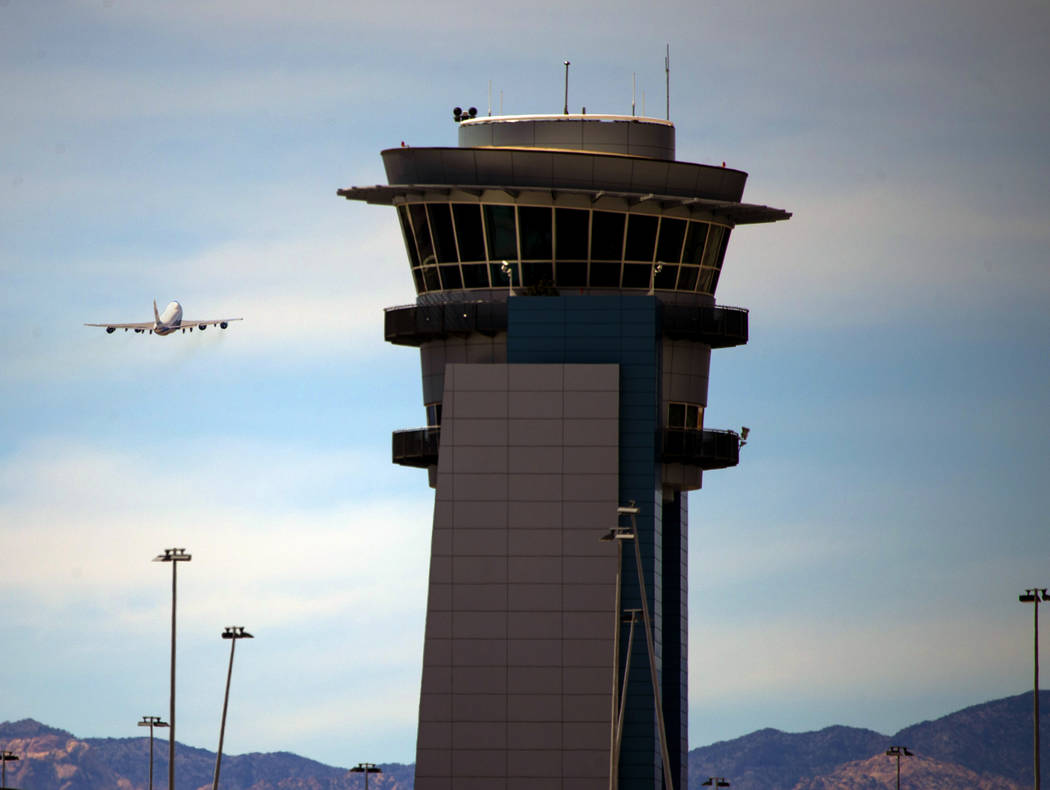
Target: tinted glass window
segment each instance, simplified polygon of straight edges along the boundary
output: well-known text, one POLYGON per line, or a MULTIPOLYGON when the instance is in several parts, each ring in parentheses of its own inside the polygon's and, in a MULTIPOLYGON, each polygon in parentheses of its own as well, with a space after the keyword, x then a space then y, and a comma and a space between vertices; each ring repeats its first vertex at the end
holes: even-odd
POLYGON ((556 253, 558 260, 586 260, 588 252, 588 238, 589 212, 584 210, 557 208, 555 212, 556 236, 556 253))
POLYGON ((462 273, 465 288, 489 288, 487 264, 464 264, 462 267, 462 273))
POLYGON ((553 284, 554 275, 553 272, 553 265, 549 262, 542 262, 540 263, 526 263, 522 264, 524 283, 525 286, 544 284, 553 284))
POLYGON ((622 287, 627 288, 631 288, 648 289, 652 272, 652 264, 637 264, 625 263, 623 271, 623 280, 622 287))
POLYGON ((653 259, 658 221, 658 217, 646 215, 630 215, 627 230, 627 242, 625 254, 625 259, 635 261, 652 261, 653 259))
POLYGON ((425 288, 421 269, 415 267, 412 272, 417 293, 424 293, 425 288))
POLYGON ((440 284, 438 276, 437 267, 432 266, 422 268, 426 290, 431 291, 435 291, 440 290, 440 284))
POLYGON ((438 262, 453 263, 458 262, 449 205, 444 203, 435 203, 427 206, 432 235, 436 250, 438 262))
POLYGON ((679 263, 686 226, 686 221, 670 218, 662 218, 660 226, 656 260, 668 263, 679 263))
POLYGON ((685 404, 681 403, 670 403, 668 414, 667 427, 674 428, 681 428, 685 426, 685 404))
POLYGON ((682 265, 680 269, 677 289, 684 291, 691 291, 695 290, 699 269, 694 266, 686 266, 682 265))
POLYGON ((690 222, 686 239, 685 247, 682 258, 682 262, 691 264, 698 265, 702 256, 705 244, 708 226, 706 223, 690 222))
POLYGON ((484 261, 485 257, 480 205, 460 204, 453 204, 452 209, 455 223, 461 261, 484 261))
POLYGON ((712 225, 708 235, 708 242, 706 246, 702 262, 703 266, 715 267, 718 263, 718 256, 721 250, 724 231, 724 227, 712 225))
POLYGON ((429 231, 425 208, 423 204, 411 204, 409 208, 421 264, 434 263, 434 254, 429 231))
POLYGON ((522 258, 527 259, 551 260, 553 256, 552 251, 552 209, 544 207, 523 207, 518 208, 521 237, 522 258))
POLYGON ((569 262, 561 261, 557 263, 557 283, 559 287, 582 287, 587 285, 587 263, 584 261, 577 261, 569 262))
POLYGON ((488 244, 489 260, 495 260, 518 259, 516 236, 514 206, 486 205, 484 211, 488 244))
POLYGON ((460 274, 460 270, 458 265, 439 266, 442 285, 443 290, 462 289, 462 280, 460 274))
POLYGON ((406 206, 398 206, 398 214, 401 224, 405 241, 406 248, 408 253, 411 265, 414 267, 419 265, 419 260, 412 233, 406 206))
POLYGON ((625 214, 599 211, 594 211, 592 221, 592 242, 591 247, 593 260, 620 260, 622 255, 625 214))
POLYGON ((620 263, 610 263, 592 262, 590 266, 590 285, 593 287, 619 287, 620 277, 620 263))

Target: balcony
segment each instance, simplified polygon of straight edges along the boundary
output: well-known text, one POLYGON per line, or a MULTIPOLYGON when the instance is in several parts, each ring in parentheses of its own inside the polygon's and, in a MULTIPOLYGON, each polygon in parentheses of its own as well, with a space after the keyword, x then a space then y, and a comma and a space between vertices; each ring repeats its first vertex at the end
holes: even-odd
MULTIPOLYGON (((666 463, 678 463, 698 467, 704 470, 722 469, 738 465, 740 436, 734 431, 717 430, 663 429, 660 436, 661 462, 666 463)), ((440 440, 440 427, 430 427, 397 431, 392 434, 392 459, 395 464, 417 468, 426 468, 437 465, 440 440)))
MULTIPOLYGON (((385 340, 394 344, 417 347, 428 341, 454 336, 464 336, 477 332, 491 336, 508 329, 507 302, 454 302, 445 304, 400 306, 386 309, 384 319, 385 340)), ((666 304, 662 308, 662 327, 664 336, 673 339, 686 339, 704 343, 713 348, 724 348, 746 344, 748 340, 748 310, 734 307, 693 307, 666 304)))
POLYGON ((427 468, 438 464, 438 450, 440 442, 440 427, 430 427, 396 431, 392 434, 392 459, 395 464, 418 468, 427 468))
POLYGON ((736 466, 739 460, 740 437, 736 432, 725 430, 701 430, 668 428, 661 431, 661 460, 665 463, 678 463, 698 467, 703 470, 721 469, 736 466))

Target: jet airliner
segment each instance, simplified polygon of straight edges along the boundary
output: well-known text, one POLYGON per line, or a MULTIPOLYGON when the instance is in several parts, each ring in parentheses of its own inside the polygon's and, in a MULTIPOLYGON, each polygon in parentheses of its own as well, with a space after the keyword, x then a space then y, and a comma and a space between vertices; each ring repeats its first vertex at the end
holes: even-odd
POLYGON ((195 327, 204 332, 207 326, 218 325, 221 329, 226 329, 229 322, 243 320, 243 318, 232 318, 197 320, 191 320, 183 319, 182 306, 176 301, 169 302, 162 313, 158 311, 156 300, 153 301, 154 322, 124 323, 89 323, 84 326, 104 327, 107 333, 112 333, 120 327, 126 331, 130 329, 137 333, 145 332, 163 336, 179 331, 185 332, 188 328, 191 333, 195 327))

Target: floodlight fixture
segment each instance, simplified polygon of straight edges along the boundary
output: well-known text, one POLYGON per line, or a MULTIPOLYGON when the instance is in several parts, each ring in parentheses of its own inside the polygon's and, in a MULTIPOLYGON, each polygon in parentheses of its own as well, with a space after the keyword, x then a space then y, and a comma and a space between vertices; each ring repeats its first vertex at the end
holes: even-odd
POLYGON ((218 790, 218 785, 221 768, 221 763, 223 750, 224 732, 227 714, 230 686, 231 682, 235 648, 237 640, 245 638, 255 638, 242 626, 226 626, 220 638, 230 640, 231 648, 220 727, 220 733, 213 782, 213 790, 218 790))
POLYGON ((1047 588, 1027 588, 1018 598, 1021 603, 1033 603, 1033 668, 1034 680, 1033 703, 1033 742, 1035 790, 1040 790, 1041 783, 1040 768, 1039 697, 1039 658, 1038 611, 1040 602, 1050 602, 1050 597, 1047 593, 1047 588))
POLYGON ((887 748, 886 755, 891 756, 895 756, 897 761, 896 772, 896 784, 897 790, 900 790, 900 761, 902 756, 906 757, 915 755, 906 746, 894 745, 887 748))
POLYGON ((149 727, 150 731, 149 736, 149 775, 148 790, 152 790, 153 786, 154 744, 154 728, 165 728, 169 726, 167 722, 162 721, 161 717, 157 716, 145 716, 145 714, 137 725, 141 727, 149 727))
POLYGON ((358 763, 358 765, 348 770, 352 773, 363 773, 365 780, 365 790, 368 788, 368 775, 374 773, 382 773, 382 771, 379 767, 372 763, 358 763))
POLYGON ((702 786, 723 787, 730 787, 730 782, 724 777, 709 777, 707 780, 701 783, 702 786))
POLYGON ((8 761, 16 761, 21 759, 11 751, 5 750, 0 753, 0 764, 2 764, 2 778, 0 778, 0 782, 2 782, 2 787, 6 789, 6 765, 8 761))
POLYGON ((176 746, 175 733, 176 719, 175 715, 176 703, 176 612, 177 590, 177 569, 179 562, 191 561, 192 557, 184 548, 166 548, 163 553, 154 558, 153 562, 167 562, 171 564, 172 572, 171 644, 170 669, 169 724, 168 788, 176 788, 174 771, 176 746))
MULTIPOLYGON (((508 296, 515 296, 513 280, 513 271, 512 264, 506 260, 502 260, 500 267, 501 272, 508 277, 508 296)), ((519 285, 521 285, 521 275, 520 262, 519 265, 519 285)))
POLYGON ((663 262, 658 261, 651 266, 649 289, 648 290, 647 295, 654 296, 655 275, 661 273, 663 269, 663 262))

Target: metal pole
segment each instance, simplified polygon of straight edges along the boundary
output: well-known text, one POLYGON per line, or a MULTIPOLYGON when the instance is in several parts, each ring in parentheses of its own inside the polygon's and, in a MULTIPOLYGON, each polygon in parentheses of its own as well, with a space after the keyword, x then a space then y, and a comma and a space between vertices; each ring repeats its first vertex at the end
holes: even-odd
POLYGON ((617 567, 614 614, 615 621, 614 626, 611 719, 610 742, 610 790, 618 790, 617 739, 619 700, 618 702, 619 646, 621 631, 622 579, 622 541, 617 540, 617 567))
POLYGON ((565 71, 565 101, 563 110, 563 114, 568 114, 568 82, 570 61, 566 60, 564 61, 565 71))
POLYGON ((149 728, 149 790, 153 790, 153 768, 154 742, 153 723, 150 721, 149 728))
POLYGON ((169 738, 168 790, 174 790, 175 786, 174 780, 175 774, 174 768, 175 764, 175 728, 176 724, 175 711, 176 689, 176 615, 177 561, 172 560, 172 598, 171 631, 170 684, 169 719, 170 730, 169 738))
POLYGON ((673 784, 670 770, 669 757, 662 703, 662 696, 659 686, 655 661, 655 651, 653 641, 651 620, 650 620, 638 534, 635 521, 635 516, 631 514, 632 526, 635 536, 635 553, 637 570, 649 659, 651 679, 658 721, 665 786, 666 790, 673 790, 673 784))
MULTIPOLYGON (((1040 589, 1034 591, 1034 692, 1033 696, 1034 742, 1034 784, 1035 790, 1040 790, 1041 784, 1039 720, 1039 653, 1038 630, 1038 613, 1040 598, 1040 589)), ((1045 596, 1045 589, 1042 594, 1045 596)))
POLYGON ((637 610, 631 610, 631 617, 623 683, 623 689, 620 700, 617 723, 615 747, 615 762, 617 769, 617 783, 618 781, 618 766, 623 734, 623 723, 625 718, 626 696, 633 646, 634 627, 637 619, 637 610))
POLYGON ((900 774, 901 754, 898 750, 896 757, 897 757, 896 778, 896 786, 897 790, 900 790, 900 774))
POLYGON ((230 687, 231 681, 235 647, 237 640, 236 638, 231 638, 231 650, 226 685, 220 728, 220 735, 213 782, 213 790, 217 790, 218 786, 222 756, 225 724, 226 720, 230 687))

